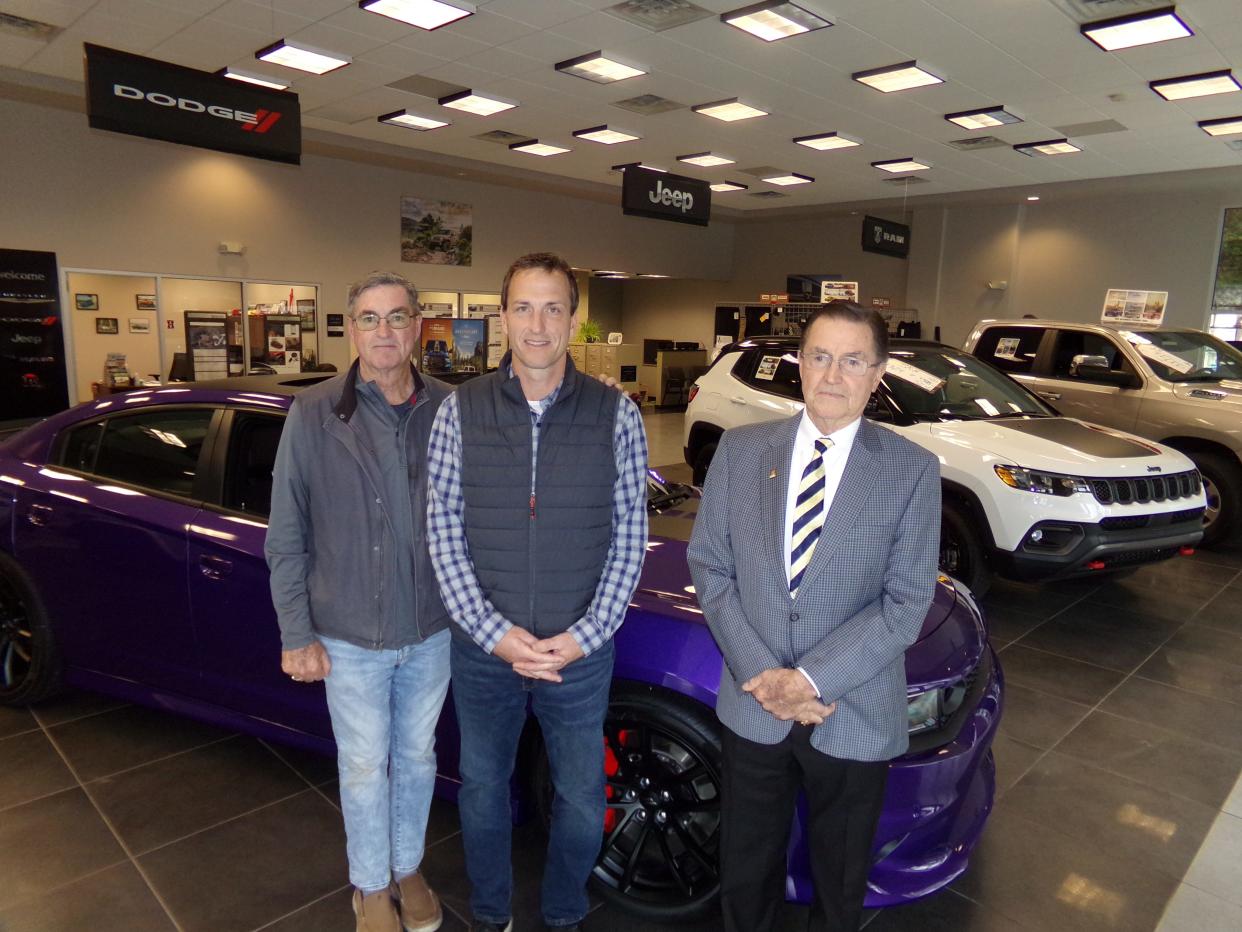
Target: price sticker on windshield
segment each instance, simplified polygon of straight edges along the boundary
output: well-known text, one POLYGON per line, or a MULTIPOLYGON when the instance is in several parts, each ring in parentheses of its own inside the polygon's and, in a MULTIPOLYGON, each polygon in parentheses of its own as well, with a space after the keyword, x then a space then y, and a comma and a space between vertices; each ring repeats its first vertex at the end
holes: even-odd
POLYGON ((1178 356, 1148 342, 1133 343, 1142 356, 1152 361, 1162 365, 1179 374, 1186 374, 1196 367, 1193 363, 1185 360, 1178 356))
POLYGON ((890 357, 887 362, 886 373, 918 387, 931 395, 945 385, 945 379, 923 370, 902 360, 890 357))

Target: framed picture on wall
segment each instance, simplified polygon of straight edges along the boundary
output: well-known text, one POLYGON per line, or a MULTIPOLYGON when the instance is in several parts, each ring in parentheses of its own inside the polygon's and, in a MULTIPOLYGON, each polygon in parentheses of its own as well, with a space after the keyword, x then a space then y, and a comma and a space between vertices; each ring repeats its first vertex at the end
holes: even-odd
POLYGON ((97 334, 119 334, 119 325, 118 318, 106 317, 100 317, 95 320, 97 334))
POLYGON ((76 309, 94 311, 99 309, 98 295, 90 293, 75 293, 75 305, 76 309))
POLYGON ((130 333, 143 334, 151 333, 151 319, 143 317, 141 318, 132 317, 128 319, 128 328, 130 333))
POLYGON ((157 310, 156 296, 153 294, 136 294, 136 310, 157 310))

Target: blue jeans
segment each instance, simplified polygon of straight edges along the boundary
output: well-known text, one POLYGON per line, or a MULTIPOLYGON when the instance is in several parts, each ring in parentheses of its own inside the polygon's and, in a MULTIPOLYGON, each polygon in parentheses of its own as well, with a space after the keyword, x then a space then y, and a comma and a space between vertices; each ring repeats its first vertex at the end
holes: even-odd
POLYGON ((515 673, 508 664, 455 635, 452 650, 453 695, 461 734, 461 785, 459 805, 467 870, 472 886, 470 905, 476 921, 502 923, 510 919, 512 886, 510 782, 529 700, 540 726, 549 758, 555 791, 550 832, 541 892, 541 906, 544 922, 552 927, 580 922, 588 911, 586 884, 601 848, 605 809, 603 724, 607 709, 614 654, 612 642, 562 669, 562 684, 524 678, 515 673))
POLYGON ((369 650, 335 639, 320 638, 332 663, 325 685, 338 756, 341 806, 346 830, 350 882, 366 894, 386 889, 392 876, 398 879, 417 871, 423 858, 428 817, 436 773, 435 729, 449 684, 449 632, 445 630, 420 643, 396 650, 369 650))

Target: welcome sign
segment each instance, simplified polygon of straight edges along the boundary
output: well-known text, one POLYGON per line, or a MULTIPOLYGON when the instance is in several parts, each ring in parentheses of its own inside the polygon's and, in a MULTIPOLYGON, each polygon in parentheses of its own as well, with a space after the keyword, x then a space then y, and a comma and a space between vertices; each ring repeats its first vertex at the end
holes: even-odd
POLYGON ((706 182, 695 179, 652 170, 634 165, 626 167, 623 172, 623 214, 707 226, 710 218, 711 190, 706 182))

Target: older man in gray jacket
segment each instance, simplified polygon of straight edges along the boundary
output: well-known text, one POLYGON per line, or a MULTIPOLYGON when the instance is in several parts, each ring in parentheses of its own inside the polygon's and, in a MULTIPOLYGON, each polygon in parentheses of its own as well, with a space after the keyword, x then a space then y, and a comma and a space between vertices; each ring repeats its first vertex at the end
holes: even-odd
POLYGON ((282 669, 299 683, 324 680, 338 754, 340 794, 358 932, 430 932, 441 926, 441 906, 419 872, 436 769, 434 730, 449 686, 449 618, 438 593, 425 539, 426 456, 431 424, 449 386, 419 374, 409 362, 420 334, 421 310, 415 286, 395 273, 375 272, 353 285, 349 293, 349 329, 359 356, 348 372, 301 392, 291 407, 277 453, 270 519, 265 548, 282 640, 282 669))
POLYGON ((725 726, 720 885, 725 929, 734 932, 770 931, 784 893, 788 836, 798 790, 806 792, 809 820, 808 837, 815 894, 809 927, 816 932, 858 928, 875 828, 882 804, 889 761, 908 747, 904 651, 916 639, 934 592, 939 524, 939 472, 936 457, 897 434, 861 418, 887 362, 887 331, 875 311, 840 302, 813 311, 804 326, 799 361, 805 412, 792 418, 738 428, 725 433, 708 474, 688 556, 700 604, 725 658, 716 714, 725 726))

